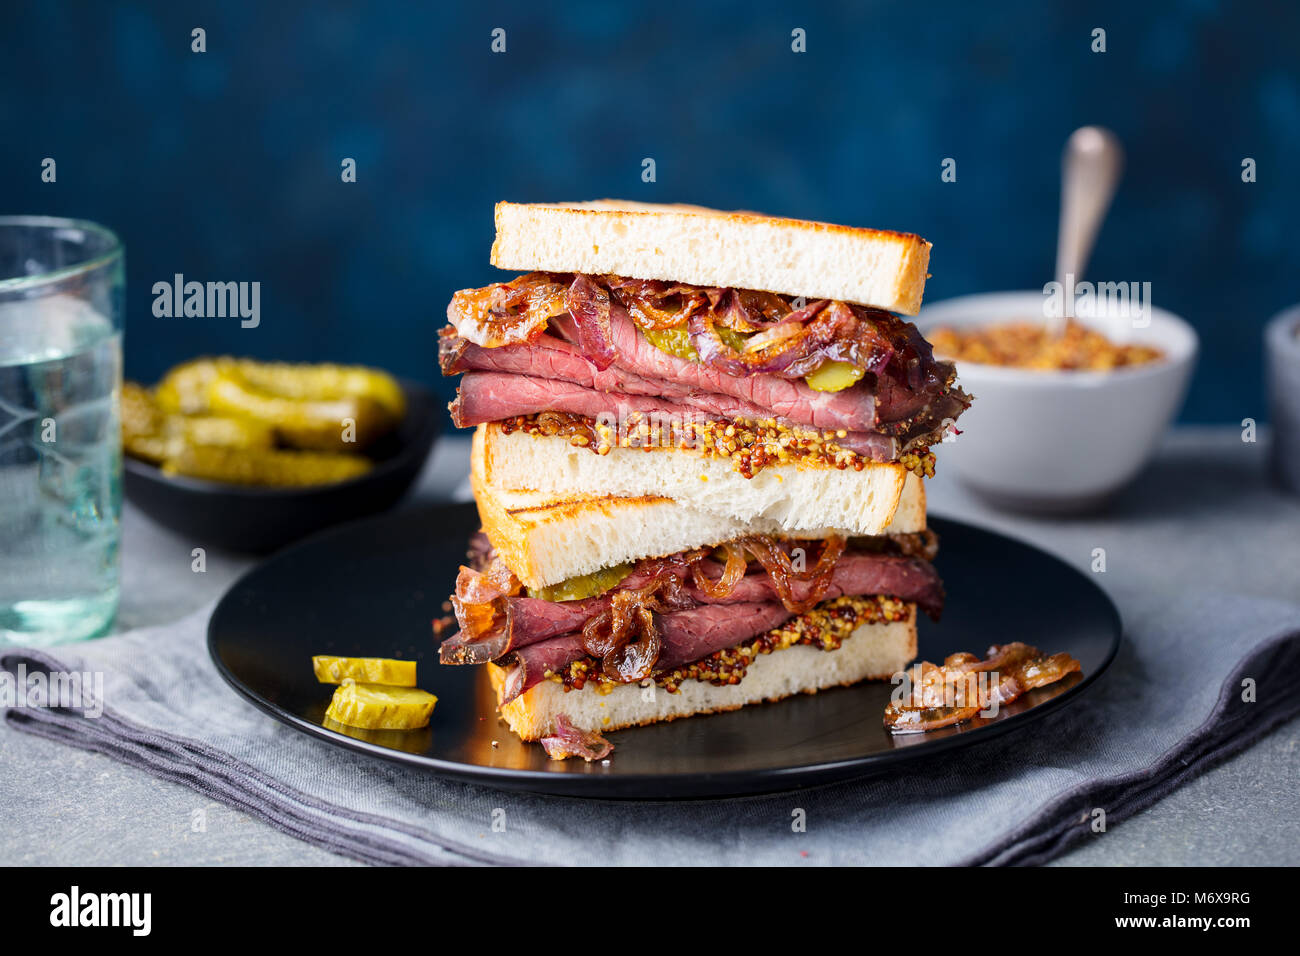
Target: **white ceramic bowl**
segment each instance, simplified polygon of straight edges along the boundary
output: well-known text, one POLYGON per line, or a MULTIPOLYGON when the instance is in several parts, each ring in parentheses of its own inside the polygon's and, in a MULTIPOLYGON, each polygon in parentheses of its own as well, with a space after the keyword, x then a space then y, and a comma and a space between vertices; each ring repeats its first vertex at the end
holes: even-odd
MULTIPOLYGON (((1197 334, 1183 319, 1152 306, 1149 326, 1131 330, 1126 341, 1154 346, 1165 352, 1164 360, 1109 372, 1037 371, 958 362, 959 382, 976 400, 958 422, 962 435, 938 449, 938 468, 955 471, 966 484, 996 505, 1020 510, 1054 512, 1080 511, 1096 506, 1129 482, 1149 459, 1160 436, 1182 405, 1198 351, 1197 334)), ((1040 291, 977 294, 925 306, 916 321, 924 334, 939 326, 966 327, 1018 320, 1042 321, 1044 296, 1040 291)))

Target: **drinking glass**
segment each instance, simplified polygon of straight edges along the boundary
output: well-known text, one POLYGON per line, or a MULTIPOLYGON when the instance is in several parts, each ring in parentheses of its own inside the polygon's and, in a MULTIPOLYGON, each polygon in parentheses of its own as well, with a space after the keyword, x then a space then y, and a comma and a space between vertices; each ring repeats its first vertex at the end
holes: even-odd
POLYGON ((53 217, 0 217, 0 642, 41 646, 102 635, 111 625, 119 599, 119 532, 122 474, 119 400, 121 387, 124 254, 120 241, 110 230, 90 222, 53 217))

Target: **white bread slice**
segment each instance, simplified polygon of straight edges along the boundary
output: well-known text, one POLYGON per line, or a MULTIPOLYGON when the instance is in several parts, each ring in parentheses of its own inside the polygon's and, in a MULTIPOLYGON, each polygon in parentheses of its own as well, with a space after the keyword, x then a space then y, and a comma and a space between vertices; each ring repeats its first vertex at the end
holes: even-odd
MULTIPOLYGON (((479 425, 472 440, 470 481, 482 525, 499 554, 527 587, 539 588, 618 564, 716 544, 750 533, 783 533, 778 523, 767 519, 743 521, 655 495, 628 497, 545 492, 504 487, 488 479, 485 455, 488 428, 479 425)), ((923 480, 908 472, 894 515, 883 531, 890 533, 916 533, 926 529, 926 498, 923 480)), ((838 529, 828 527, 794 534, 798 537, 820 537, 838 529)))
POLYGON ((580 203, 534 204, 498 203, 495 211, 496 237, 491 254, 492 264, 502 269, 620 275, 634 278, 666 280, 695 285, 754 289, 813 299, 830 298, 914 316, 920 308, 927 274, 931 244, 917 235, 767 216, 750 212, 723 212, 695 206, 650 204, 613 200, 580 203))
MULTIPOLYGON (((797 693, 813 693, 828 687, 853 684, 865 679, 889 679, 913 660, 917 651, 916 612, 912 605, 908 618, 898 622, 860 625, 835 651, 824 651, 800 644, 756 658, 739 684, 719 686, 696 680, 685 680, 674 695, 660 687, 620 686, 605 694, 592 685, 566 692, 560 683, 546 679, 498 710, 512 730, 524 740, 536 740, 554 731, 556 716, 563 714, 577 727, 603 732, 683 717, 737 709, 751 703, 779 700, 797 693)), ((487 664, 490 678, 499 702, 505 671, 494 664, 487 664)))
POLYGON ((648 450, 615 446, 604 456, 571 444, 563 437, 537 435, 521 431, 506 433, 497 422, 478 426, 483 435, 484 474, 494 486, 508 490, 533 490, 557 496, 669 497, 690 508, 787 533, 805 533, 833 527, 855 535, 878 535, 888 527, 900 502, 908 470, 896 463, 869 463, 862 471, 785 463, 766 466, 750 479, 733 470, 730 459, 707 456, 691 449, 664 447, 648 450))

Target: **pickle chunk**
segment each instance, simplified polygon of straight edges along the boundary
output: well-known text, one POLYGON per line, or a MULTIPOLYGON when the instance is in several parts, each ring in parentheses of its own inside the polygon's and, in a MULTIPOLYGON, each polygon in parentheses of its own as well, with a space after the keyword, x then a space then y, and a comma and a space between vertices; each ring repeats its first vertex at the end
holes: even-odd
POLYGON ((250 420, 210 415, 172 416, 168 426, 177 429, 191 444, 249 450, 273 448, 275 439, 273 430, 259 423, 250 420))
POLYGON ((394 429, 406 412, 405 399, 399 383, 385 372, 359 366, 307 365, 218 357, 193 360, 172 368, 158 385, 156 392, 157 405, 163 412, 190 416, 214 414, 248 420, 277 434, 284 444, 302 449, 332 451, 357 451, 394 429))
POLYGON ((642 333, 647 340, 658 349, 679 358, 691 361, 698 361, 698 355, 692 344, 685 323, 681 325, 663 329, 641 329, 642 333))
POLYGON ((381 658, 353 658, 319 655, 312 658, 315 676, 319 682, 329 684, 341 684, 346 678, 361 682, 413 688, 416 684, 416 662, 381 658))
POLYGON ((163 460, 162 469, 165 474, 179 475, 235 484, 274 487, 300 487, 329 484, 350 480, 368 471, 373 465, 364 457, 353 455, 259 449, 253 450, 184 444, 176 454, 163 460))
POLYGON ((205 445, 244 449, 268 449, 274 445, 274 435, 271 429, 250 420, 206 415, 184 415, 169 411, 149 389, 129 381, 123 384, 121 395, 121 418, 124 450, 134 457, 157 464, 181 454, 187 445, 205 445))
POLYGON ((388 431, 396 424, 396 420, 387 408, 371 397, 350 395, 328 398, 289 397, 255 385, 244 371, 232 368, 219 374, 208 387, 208 399, 213 409, 222 414, 249 418, 274 428, 287 444, 297 448, 339 452, 363 448, 388 431))
POLYGON ((365 399, 379 406, 394 420, 401 419, 405 413, 405 398, 400 385, 392 376, 378 370, 360 366, 344 366, 331 364, 311 365, 241 360, 235 364, 239 373, 250 386, 288 399, 301 400, 346 399, 365 399))
POLYGON ((622 582, 631 571, 632 564, 620 564, 587 574, 570 578, 556 584, 540 588, 528 588, 528 595, 532 597, 554 602, 579 600, 601 595, 622 582))
POLYGON ((401 730, 417 729, 427 726, 437 700, 435 696, 419 689, 358 682, 346 677, 335 692, 325 716, 347 726, 366 729, 401 730))
POLYGON ((155 463, 161 462, 168 454, 171 446, 165 432, 166 416, 158 407, 147 389, 135 383, 127 381, 122 385, 120 412, 124 450, 130 455, 155 463))
POLYGON ((200 358, 183 363, 170 369, 159 383, 155 391, 157 402, 164 411, 172 414, 193 415, 210 413, 211 407, 208 397, 208 389, 211 383, 222 371, 233 367, 236 361, 227 357, 217 358, 200 358))
POLYGON ((864 369, 851 363, 838 361, 827 361, 804 378, 811 389, 826 392, 835 392, 848 388, 860 380, 864 374, 864 369))

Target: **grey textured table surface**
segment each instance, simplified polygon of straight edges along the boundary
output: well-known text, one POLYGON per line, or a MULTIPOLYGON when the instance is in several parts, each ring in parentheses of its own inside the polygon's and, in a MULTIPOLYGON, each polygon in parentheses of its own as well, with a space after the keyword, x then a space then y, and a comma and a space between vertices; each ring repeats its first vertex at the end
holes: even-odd
MULTIPOLYGON (((1105 513, 1085 519, 1028 519, 990 511, 941 473, 930 487, 931 511, 986 525, 1034 542, 1080 567, 1087 567, 1093 548, 1106 546, 1109 531, 1120 525, 1145 525, 1149 546, 1139 555, 1109 553, 1103 583, 1123 610, 1125 594, 1135 588, 1204 586, 1300 601, 1300 504, 1277 493, 1264 477, 1265 442, 1244 444, 1237 429, 1178 429, 1167 438, 1156 461, 1105 513)), ((206 801, 190 790, 94 755, 15 732, 0 723, 0 864, 143 864, 346 865, 352 862, 301 842, 239 812, 206 801), (206 831, 191 832, 192 813, 206 810, 206 831)), ((1225 762, 1150 809, 1059 859, 1062 864, 1132 865, 1137 864, 1296 864, 1300 839, 1300 721, 1293 721, 1245 752, 1225 762)), ((190 566, 192 545, 127 506, 123 534, 123 597, 119 628, 168 622, 220 595, 252 562, 245 558, 208 552, 206 573, 194 574, 190 566)), ((405 508, 450 497, 461 482, 467 463, 468 441, 456 437, 441 442, 405 508)))

